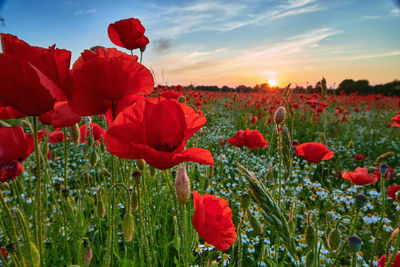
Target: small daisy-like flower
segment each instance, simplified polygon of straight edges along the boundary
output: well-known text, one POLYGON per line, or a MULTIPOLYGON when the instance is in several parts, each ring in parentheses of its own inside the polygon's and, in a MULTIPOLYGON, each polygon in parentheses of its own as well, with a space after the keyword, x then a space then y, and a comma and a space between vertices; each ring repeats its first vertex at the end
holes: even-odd
POLYGON ((255 248, 253 244, 250 244, 248 248, 248 252, 250 253, 254 253, 255 252, 255 248))

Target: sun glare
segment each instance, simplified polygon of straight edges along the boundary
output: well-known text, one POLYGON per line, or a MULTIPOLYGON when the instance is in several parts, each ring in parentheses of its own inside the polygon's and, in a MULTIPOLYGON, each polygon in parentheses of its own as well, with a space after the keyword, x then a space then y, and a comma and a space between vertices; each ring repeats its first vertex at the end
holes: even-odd
POLYGON ((277 81, 272 79, 271 79, 267 81, 270 86, 272 87, 277 86, 277 81))

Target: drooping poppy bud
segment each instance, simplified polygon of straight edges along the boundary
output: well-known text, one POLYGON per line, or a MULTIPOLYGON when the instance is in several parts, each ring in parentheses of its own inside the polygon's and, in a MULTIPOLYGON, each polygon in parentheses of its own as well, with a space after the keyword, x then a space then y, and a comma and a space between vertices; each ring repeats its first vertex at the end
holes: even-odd
POLYGON ((69 130, 70 137, 75 146, 79 145, 80 141, 80 130, 78 124, 75 124, 75 125, 68 127, 68 132, 69 130))
POLYGON ((332 230, 334 231, 331 231, 328 237, 327 244, 328 242, 328 248, 331 250, 335 250, 339 248, 341 240, 340 232, 336 229, 332 230))
POLYGON ((126 242, 130 242, 132 240, 135 228, 135 221, 134 217, 132 213, 128 212, 124 217, 123 219, 122 226, 122 231, 126 242))
POLYGON ((84 266, 89 266, 90 263, 93 255, 93 252, 91 247, 86 247, 84 254, 84 266))
POLYGON ((190 180, 187 174, 186 170, 185 165, 179 165, 177 175, 176 174, 175 187, 177 196, 180 203, 185 204, 187 203, 190 197, 190 191, 191 193, 190 186, 190 180))
POLYGON ((276 125, 278 125, 282 123, 285 119, 286 115, 286 111, 284 107, 282 106, 278 108, 274 115, 274 121, 276 125))

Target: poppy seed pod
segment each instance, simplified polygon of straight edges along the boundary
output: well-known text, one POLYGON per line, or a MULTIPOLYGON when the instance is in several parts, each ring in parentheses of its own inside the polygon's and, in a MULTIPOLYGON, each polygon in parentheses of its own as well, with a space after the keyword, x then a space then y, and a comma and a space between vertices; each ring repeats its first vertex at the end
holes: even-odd
POLYGON ((360 209, 365 206, 365 205, 368 201, 365 195, 361 193, 360 193, 355 196, 355 204, 356 208, 360 209))
POLYGON ((280 107, 276 110, 276 111, 274 115, 274 120, 275 124, 279 125, 280 124, 285 120, 286 115, 286 111, 284 107, 282 106, 280 107))
POLYGON ((262 235, 263 233, 263 227, 262 225, 257 218, 250 213, 249 213, 248 217, 251 226, 254 231, 254 233, 258 235, 262 235))
POLYGON ((179 165, 178 170, 176 177, 175 184, 176 193, 178 197, 178 201, 183 204, 187 203, 190 197, 190 180, 187 174, 187 173, 186 169, 184 165, 179 165))
POLYGON ((356 236, 352 236, 348 238, 348 243, 351 251, 354 252, 358 252, 360 251, 363 244, 362 240, 358 237, 356 236))

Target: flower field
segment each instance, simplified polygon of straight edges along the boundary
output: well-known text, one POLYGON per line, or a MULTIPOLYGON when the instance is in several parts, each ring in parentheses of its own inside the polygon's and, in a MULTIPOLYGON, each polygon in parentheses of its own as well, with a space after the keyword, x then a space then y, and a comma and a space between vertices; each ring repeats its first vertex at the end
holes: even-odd
POLYGON ((0 208, 0 261, 2 266, 344 266, 400 266, 400 165, 400 98, 380 95, 333 94, 322 79, 320 93, 306 94, 294 93, 289 87, 272 91, 247 93, 198 91, 178 85, 170 87, 155 84, 152 74, 141 62, 148 40, 144 33, 144 28, 136 18, 109 24, 108 35, 115 45, 131 50, 130 55, 114 48, 95 47, 84 51, 70 68, 71 52, 63 49, 34 47, 10 34, 1 34, 3 51, 0 60, 3 69, 0 75, 0 208), (140 58, 132 54, 133 49, 140 49, 140 58))

